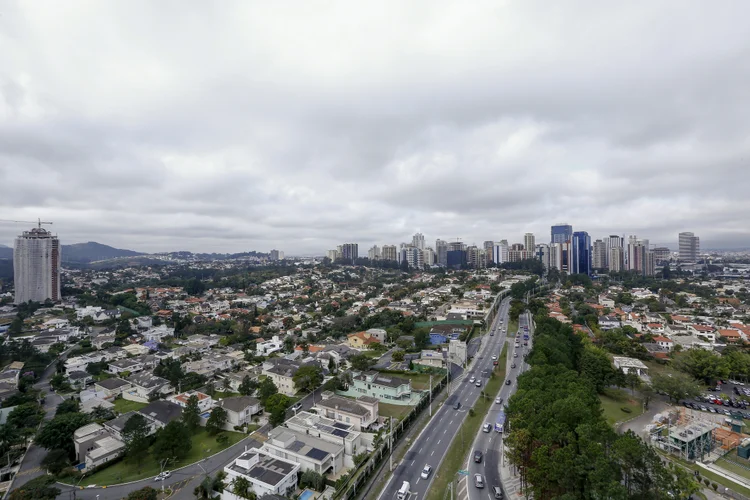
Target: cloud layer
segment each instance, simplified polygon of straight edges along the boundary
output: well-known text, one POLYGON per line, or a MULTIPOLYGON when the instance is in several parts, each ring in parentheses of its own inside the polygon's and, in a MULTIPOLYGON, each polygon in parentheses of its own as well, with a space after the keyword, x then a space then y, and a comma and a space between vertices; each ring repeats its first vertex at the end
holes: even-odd
MULTIPOLYGON (((609 234, 635 234, 675 247, 678 231, 693 230, 707 247, 750 247, 750 39, 748 2, 655 2, 537 1, 439 2, 416 2, 147 2, 6 2, 0 11, 0 219, 50 219, 64 243, 93 240, 143 251, 177 250, 228 251, 283 249, 289 254, 320 254, 342 241, 360 242, 360 253, 373 244, 398 244, 419 229, 430 241, 460 237, 467 243, 504 239, 518 242, 527 230, 547 241, 550 223, 565 221, 597 238, 609 234)), ((23 226, 0 223, 0 242, 10 243, 23 226)))

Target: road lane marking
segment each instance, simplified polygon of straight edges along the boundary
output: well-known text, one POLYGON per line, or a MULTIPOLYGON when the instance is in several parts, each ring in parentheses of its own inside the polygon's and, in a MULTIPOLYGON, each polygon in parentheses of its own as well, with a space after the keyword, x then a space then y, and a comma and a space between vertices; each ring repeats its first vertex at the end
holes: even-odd
POLYGON ((439 445, 441 441, 442 440, 438 440, 437 444, 439 445))
POLYGON ((434 449, 431 454, 432 457, 434 454, 434 449))
POLYGON ((420 454, 422 451, 423 447, 420 447, 419 452, 420 454))

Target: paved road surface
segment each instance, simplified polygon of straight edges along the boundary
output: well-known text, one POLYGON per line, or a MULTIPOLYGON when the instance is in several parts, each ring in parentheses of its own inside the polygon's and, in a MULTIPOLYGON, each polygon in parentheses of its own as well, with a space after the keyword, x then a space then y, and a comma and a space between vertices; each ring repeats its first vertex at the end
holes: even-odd
MULTIPOLYGON (((468 469, 470 475, 466 480, 466 489, 470 500, 482 500, 488 498, 492 499, 492 486, 502 486, 507 498, 508 493, 515 493, 520 485, 514 484, 503 484, 501 479, 500 468, 503 462, 502 449, 503 434, 493 431, 486 433, 480 430, 476 437, 473 450, 481 450, 484 456, 481 463, 474 463, 472 451, 468 469), (474 477, 476 473, 482 474, 486 485, 483 489, 479 489, 474 486, 474 477)), ((507 379, 511 379, 511 385, 503 385, 500 394, 503 404, 494 404, 484 422, 494 425, 500 412, 507 403, 508 399, 517 390, 517 376, 527 370, 528 366, 524 360, 524 355, 530 351, 533 337, 533 327, 531 323, 529 314, 525 313, 519 317, 519 330, 523 331, 524 326, 529 326, 530 339, 527 346, 523 346, 522 334, 516 337, 519 341, 520 347, 514 348, 513 339, 510 338, 507 367, 507 379), (510 368, 515 363, 517 368, 510 368), (517 353, 518 357, 512 357, 517 353)))
MULTIPOLYGON (((394 499, 403 481, 410 481, 411 487, 409 500, 418 500, 423 499, 431 484, 434 476, 453 438, 460 439, 459 429, 467 414, 468 409, 473 406, 483 389, 469 383, 468 378, 473 375, 481 375, 484 370, 490 371, 492 367, 491 355, 499 355, 505 337, 499 324, 501 318, 507 318, 509 299, 505 299, 502 303, 491 328, 495 335, 483 337, 482 345, 468 373, 458 380, 451 389, 451 394, 443 405, 437 409, 433 418, 405 455, 404 460, 398 465, 379 498, 384 499, 394 499), (426 480, 420 478, 420 472, 426 464, 433 468, 433 473, 426 480), (462 406, 460 410, 454 410, 453 405, 458 401, 462 406)), ((487 378, 482 378, 482 387, 487 378)), ((473 439, 470 435, 464 439, 473 439)))

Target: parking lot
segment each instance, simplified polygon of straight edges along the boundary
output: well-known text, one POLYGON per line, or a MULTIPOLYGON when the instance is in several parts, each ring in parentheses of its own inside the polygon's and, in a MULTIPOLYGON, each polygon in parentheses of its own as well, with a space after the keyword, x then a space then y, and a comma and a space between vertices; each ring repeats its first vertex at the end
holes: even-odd
POLYGON ((683 406, 697 410, 750 420, 750 386, 737 382, 723 381, 725 382, 714 388, 710 388, 703 394, 691 400, 681 402, 683 406))

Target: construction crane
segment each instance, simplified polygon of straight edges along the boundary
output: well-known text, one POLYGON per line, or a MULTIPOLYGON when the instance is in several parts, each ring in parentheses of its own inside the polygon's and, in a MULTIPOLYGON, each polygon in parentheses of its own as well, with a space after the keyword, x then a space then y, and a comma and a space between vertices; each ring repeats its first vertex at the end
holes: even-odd
POLYGON ((39 219, 36 221, 26 221, 12 220, 8 220, 0 219, 0 222, 16 223, 33 224, 37 224, 39 229, 41 229, 42 224, 52 225, 53 223, 54 222, 42 221, 39 219))

